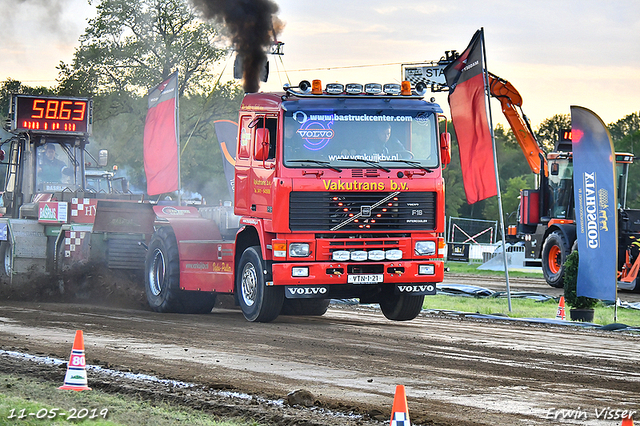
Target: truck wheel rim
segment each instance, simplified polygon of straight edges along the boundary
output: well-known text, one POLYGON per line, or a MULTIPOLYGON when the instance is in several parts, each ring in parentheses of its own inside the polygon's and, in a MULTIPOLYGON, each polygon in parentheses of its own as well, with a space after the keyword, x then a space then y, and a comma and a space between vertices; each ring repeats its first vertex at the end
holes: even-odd
POLYGON ((561 266, 561 261, 560 257, 561 253, 559 247, 554 245, 554 246, 550 248, 547 261, 549 269, 553 274, 557 274, 560 270, 562 265, 561 266))
POLYGON ((256 270, 253 264, 247 263, 243 269, 242 274, 241 291, 243 300, 246 306, 250 307, 253 306, 256 301, 258 279, 257 275, 256 270))
POLYGON ((5 249, 4 256, 4 271, 5 275, 10 276, 11 274, 11 247, 9 246, 5 249))
POLYGON ((156 249, 154 253, 153 260, 149 273, 150 292, 155 296, 160 295, 163 286, 165 274, 165 262, 163 254, 161 250, 156 249))

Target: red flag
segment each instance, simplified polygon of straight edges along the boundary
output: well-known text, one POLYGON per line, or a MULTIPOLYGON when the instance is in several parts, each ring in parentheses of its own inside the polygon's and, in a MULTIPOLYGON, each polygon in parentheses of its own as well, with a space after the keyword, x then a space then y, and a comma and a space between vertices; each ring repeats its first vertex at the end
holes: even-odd
POLYGON ((166 80, 149 92, 148 99, 148 110, 144 132, 144 165, 147 182, 147 193, 151 196, 175 191, 179 189, 179 156, 177 126, 177 71, 166 80))
POLYGON ((485 85, 484 81, 483 30, 478 30, 474 35, 467 49, 454 61, 444 69, 445 78, 450 89, 448 99, 451 111, 453 124, 458 141, 465 193, 469 204, 497 195, 497 189, 492 139, 489 128, 485 103, 485 85))

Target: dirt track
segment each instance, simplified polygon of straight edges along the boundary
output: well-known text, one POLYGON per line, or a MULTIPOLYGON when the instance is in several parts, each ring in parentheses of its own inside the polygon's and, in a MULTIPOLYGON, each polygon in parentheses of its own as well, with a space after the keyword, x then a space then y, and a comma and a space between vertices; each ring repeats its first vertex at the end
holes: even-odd
MULTIPOLYGON (((215 389, 229 389, 279 401, 293 390, 305 389, 312 393, 315 405, 339 411, 363 413, 365 418, 326 418, 314 411, 252 403, 231 410, 271 424, 381 424, 375 417, 387 423, 396 384, 405 384, 413 424, 436 425, 547 425, 564 424, 619 425, 621 420, 598 420, 595 413, 607 408, 640 411, 640 335, 630 333, 434 316, 422 316, 412 322, 388 322, 377 310, 332 307, 324 317, 280 317, 271 324, 247 323, 238 310, 216 308, 211 314, 194 316, 152 313, 134 297, 129 297, 128 308, 103 307, 87 304, 3 302, 0 308, 0 349, 67 359, 76 328, 84 331, 88 363, 125 371, 139 372, 200 384, 215 389), (562 420, 562 410, 574 410, 579 420, 562 420)), ((90 385, 112 391, 141 393, 179 400, 186 404, 226 412, 231 404, 206 394, 151 389, 154 385, 124 384, 89 375, 90 385)), ((23 371, 61 381, 65 370, 58 367, 33 367, 33 363, 18 362, 3 355, 0 368, 23 371)))

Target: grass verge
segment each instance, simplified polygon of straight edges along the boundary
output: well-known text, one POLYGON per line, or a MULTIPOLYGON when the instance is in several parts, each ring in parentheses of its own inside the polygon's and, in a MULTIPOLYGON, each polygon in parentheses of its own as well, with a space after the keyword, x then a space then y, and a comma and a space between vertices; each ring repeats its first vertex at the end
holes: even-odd
POLYGON ((183 425, 206 426, 245 426, 250 424, 239 420, 223 421, 210 414, 182 407, 177 408, 166 403, 150 403, 131 395, 113 395, 96 390, 79 392, 59 390, 55 385, 49 382, 3 374, 0 374, 0 425, 40 426, 45 425, 71 425, 84 424, 94 426, 114 426, 121 425, 132 426, 147 425, 162 426, 183 425), (75 412, 77 419, 68 419, 75 412))
MULTIPOLYGON (((425 296, 424 309, 446 310, 486 314, 494 314, 507 316, 513 318, 556 318, 558 303, 552 299, 542 302, 526 299, 512 298, 512 311, 508 311, 508 302, 506 298, 496 298, 488 297, 482 298, 440 295, 425 296)), ((614 323, 614 307, 600 304, 595 307, 594 323, 604 325, 614 323)), ((640 311, 629 309, 618 308, 618 317, 616 322, 632 326, 640 326, 640 311)), ((569 318, 569 307, 566 307, 566 317, 569 318)))
MULTIPOLYGON (((445 262, 445 267, 449 268, 449 272, 454 273, 465 273, 484 276, 504 276, 504 271, 479 270, 477 269, 482 263, 449 262, 445 262)), ((542 270, 538 271, 518 271, 510 270, 509 275, 513 277, 534 278, 543 278, 542 270)))

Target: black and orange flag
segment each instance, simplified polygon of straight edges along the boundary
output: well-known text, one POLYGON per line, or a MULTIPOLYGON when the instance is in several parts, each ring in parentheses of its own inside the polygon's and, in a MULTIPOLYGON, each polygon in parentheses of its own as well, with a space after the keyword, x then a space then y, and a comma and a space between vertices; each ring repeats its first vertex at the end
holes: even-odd
POLYGON ((484 34, 481 28, 474 35, 469 45, 461 55, 444 69, 444 73, 449 90, 448 99, 455 131, 458 142, 465 193, 469 204, 497 195, 497 189, 492 137, 488 123, 486 106, 484 45, 484 34))

